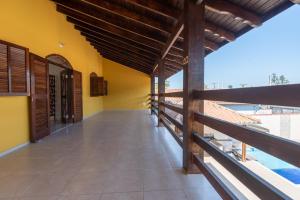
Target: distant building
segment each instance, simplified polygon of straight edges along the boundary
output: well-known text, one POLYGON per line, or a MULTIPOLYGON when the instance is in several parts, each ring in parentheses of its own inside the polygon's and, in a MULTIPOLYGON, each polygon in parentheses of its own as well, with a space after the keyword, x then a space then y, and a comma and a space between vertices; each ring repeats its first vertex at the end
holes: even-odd
MULTIPOLYGON (((233 123, 253 128, 258 129, 265 132, 268 132, 268 130, 258 125, 261 123, 260 120, 244 114, 235 111, 218 104, 218 103, 211 101, 204 101, 204 113, 209 116, 227 121, 233 123)), ((209 136, 213 138, 215 143, 220 145, 225 151, 231 151, 232 148, 240 148, 240 142, 239 142, 232 138, 211 128, 204 126, 204 132, 205 136, 209 136)), ((183 102, 182 98, 168 97, 164 101, 177 105, 182 106, 183 102)), ((183 120, 181 115, 171 110, 167 109, 166 108, 166 112, 173 118, 177 120, 182 123, 183 120)), ((173 90, 167 90, 167 92, 176 92, 182 90, 171 89, 173 90)), ((182 134, 177 128, 176 131, 181 138, 182 134)))

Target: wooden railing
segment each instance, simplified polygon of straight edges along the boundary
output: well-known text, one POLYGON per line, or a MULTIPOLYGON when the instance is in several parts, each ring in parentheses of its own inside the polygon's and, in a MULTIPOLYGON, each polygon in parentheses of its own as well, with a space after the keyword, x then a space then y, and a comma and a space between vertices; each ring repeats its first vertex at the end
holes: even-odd
MULTIPOLYGON (((162 124, 166 127, 173 137, 178 144, 179 144, 182 148, 183 144, 182 140, 171 126, 172 125, 181 131, 183 130, 183 126, 182 125, 178 120, 174 119, 170 116, 164 111, 160 111, 160 114, 164 116, 165 117, 161 119, 162 124)), ((183 110, 182 107, 165 102, 159 102, 156 100, 152 98, 151 99, 151 105, 153 105, 153 103, 157 103, 161 106, 165 108, 169 109, 179 114, 183 114, 183 110)), ((160 96, 167 97, 175 97, 182 98, 183 94, 182 92, 175 92, 173 93, 169 93, 159 94, 160 96)), ((151 108, 152 110, 157 108, 158 111, 158 107, 156 107, 152 106, 151 108)), ((152 97, 157 96, 159 95, 157 94, 151 94, 152 97)))
MULTIPOLYGON (((242 142, 252 146, 300 168, 300 143, 299 143, 270 134, 266 133, 229 122, 206 115, 204 113, 194 112, 193 117, 195 123, 200 123, 242 142)), ((234 89, 218 90, 194 91, 192 98, 198 100, 207 100, 231 102, 286 106, 300 106, 300 83, 294 85, 259 87, 234 89)), ((257 175, 235 159, 219 149, 205 138, 197 133, 193 133, 193 141, 231 173, 261 199, 291 199, 291 198, 257 175)), ((223 199, 238 199, 200 157, 194 154, 193 161, 216 189, 223 199)), ((164 111, 159 112, 163 117, 161 121, 170 132, 181 147, 183 147, 183 143, 170 125, 171 123, 180 130, 183 131, 183 125, 175 119, 171 117, 164 111)), ((183 108, 179 106, 164 102, 159 102, 152 100, 151 104, 155 103, 179 114, 183 114, 183 108)), ((182 98, 184 92, 174 92, 176 93, 153 94, 150 96, 176 97, 182 98)))

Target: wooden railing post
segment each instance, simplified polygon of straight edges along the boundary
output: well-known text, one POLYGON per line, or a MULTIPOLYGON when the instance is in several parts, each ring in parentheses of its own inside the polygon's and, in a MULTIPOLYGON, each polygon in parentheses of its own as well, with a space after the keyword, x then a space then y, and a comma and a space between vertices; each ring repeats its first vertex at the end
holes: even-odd
POLYGON ((205 54, 204 45, 204 39, 205 35, 204 28, 205 23, 204 12, 204 2, 191 0, 185 0, 184 9, 184 53, 183 88, 183 158, 183 167, 187 173, 194 173, 198 172, 198 168, 193 164, 193 158, 192 153, 197 153, 203 160, 203 151, 199 149, 193 149, 194 145, 193 146, 192 134, 194 131, 200 134, 200 135, 204 135, 204 126, 197 123, 193 123, 193 112, 196 111, 203 113, 204 111, 203 105, 203 101, 194 99, 193 96, 193 90, 204 90, 204 58, 205 54))
POLYGON ((165 98, 160 94, 165 93, 165 69, 163 62, 158 67, 158 74, 159 72, 158 79, 158 110, 158 125, 159 127, 163 126, 162 122, 161 121, 162 116, 161 111, 164 111, 164 107, 159 103, 164 102, 164 100, 165 98))
MULTIPOLYGON (((155 78, 154 74, 151 74, 151 77, 150 82, 151 80, 150 85, 150 95, 151 93, 150 98, 152 98, 150 99, 155 98, 155 96, 151 96, 155 93, 155 78)), ((152 104, 153 101, 151 100, 150 104, 151 108, 150 107, 151 111, 151 115, 155 114, 154 113, 154 108, 152 104)))

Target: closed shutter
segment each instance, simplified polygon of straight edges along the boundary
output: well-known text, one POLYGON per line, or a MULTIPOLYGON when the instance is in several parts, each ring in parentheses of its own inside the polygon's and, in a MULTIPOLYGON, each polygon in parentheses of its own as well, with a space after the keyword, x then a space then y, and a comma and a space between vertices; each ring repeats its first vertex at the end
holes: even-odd
POLYGON ((31 110, 31 132, 30 136, 31 142, 35 142, 50 134, 49 123, 49 89, 48 68, 48 64, 45 59, 35 55, 31 53, 30 57, 31 73, 31 102, 30 106, 31 110))
POLYGON ((7 45, 3 44, 0 43, 0 93, 8 93, 9 91, 9 87, 8 70, 7 51, 7 45))
POLYGON ((73 108, 74 122, 78 122, 82 120, 83 114, 82 96, 82 75, 81 73, 77 71, 73 71, 73 108))
POLYGON ((22 49, 13 47, 9 47, 9 63, 11 71, 11 92, 16 93, 26 93, 27 91, 27 78, 26 74, 27 70, 26 57, 26 53, 25 49, 22 49))
POLYGON ((0 96, 30 96, 30 84, 29 63, 29 54, 28 49, 17 45, 2 41, 0 41, 0 96))

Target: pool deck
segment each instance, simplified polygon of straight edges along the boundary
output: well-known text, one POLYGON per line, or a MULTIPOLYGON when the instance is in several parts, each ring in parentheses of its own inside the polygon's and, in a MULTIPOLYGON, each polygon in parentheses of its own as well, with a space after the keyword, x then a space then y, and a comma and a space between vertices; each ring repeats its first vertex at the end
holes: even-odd
POLYGON ((258 162, 256 161, 249 161, 245 162, 241 162, 241 164, 242 164, 248 168, 253 171, 271 184, 273 185, 280 190, 285 193, 293 199, 300 199, 300 185, 293 184, 293 183, 284 178, 278 174, 269 169, 258 162))

